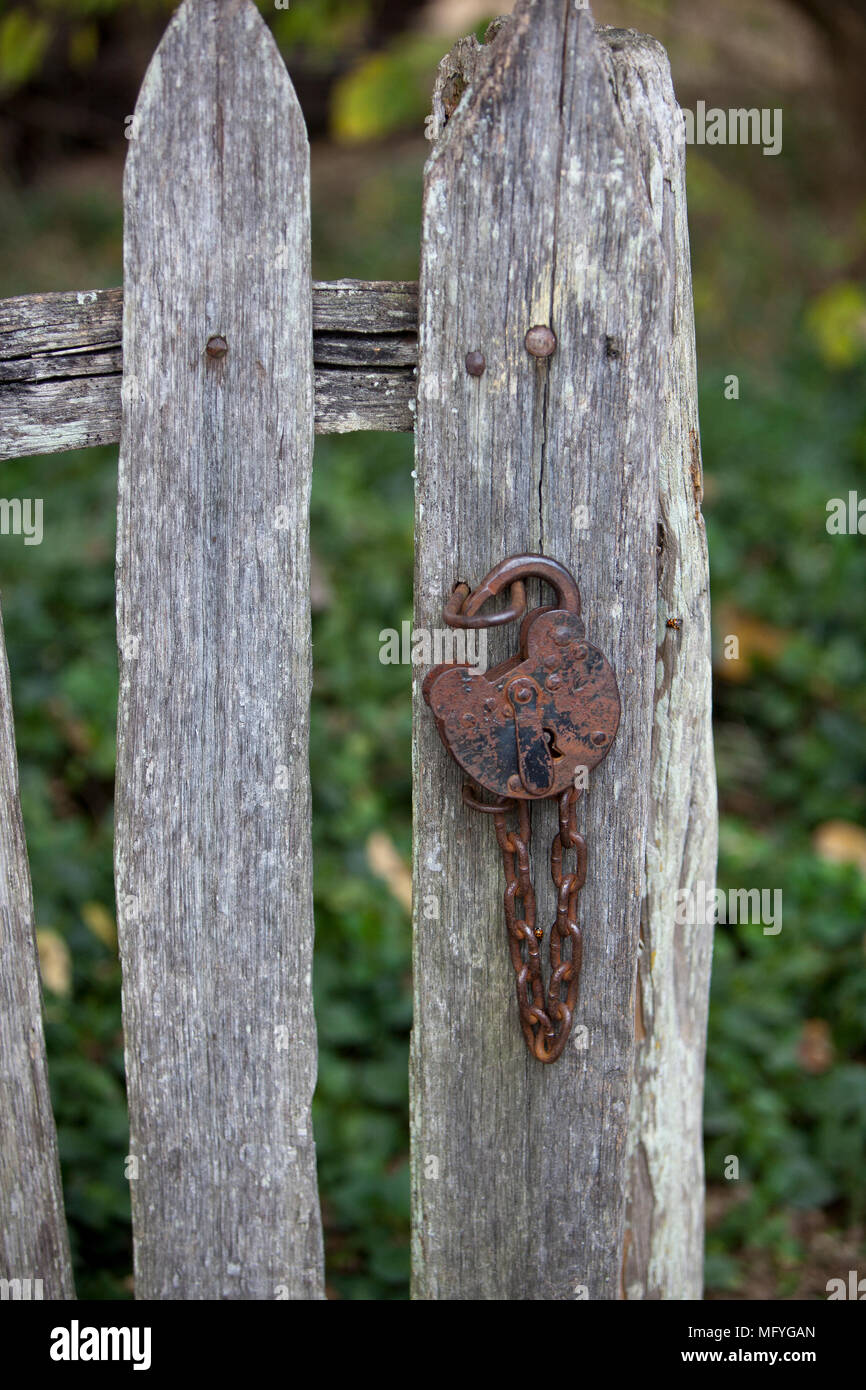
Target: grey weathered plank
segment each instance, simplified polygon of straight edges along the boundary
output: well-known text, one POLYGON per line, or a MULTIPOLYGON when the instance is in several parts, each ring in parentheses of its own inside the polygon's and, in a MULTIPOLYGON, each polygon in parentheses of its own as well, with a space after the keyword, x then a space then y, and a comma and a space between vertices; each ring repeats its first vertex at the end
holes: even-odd
POLYGON ((411 431, 414 427, 416 381, 414 367, 374 371, 317 368, 315 375, 316 428, 318 433, 342 433, 360 430, 411 431))
MULTIPOLYGON (((25 296, 0 301, 0 459, 117 442, 120 430, 120 405, 122 290, 114 289, 25 296)), ((344 280, 312 284, 317 433, 331 433, 359 429, 412 430, 415 381, 411 369, 395 374, 390 368, 412 368, 417 360, 417 285, 412 282, 369 282, 344 280)))
POLYGON ((70 378, 83 377, 119 376, 122 372, 122 360, 119 345, 115 348, 110 347, 106 350, 92 349, 52 352, 31 358, 10 360, 0 364, 1 385, 22 383, 63 382, 70 378))
MULTIPOLYGON (((50 453, 119 442, 121 413, 121 377, 119 373, 101 377, 75 377, 68 380, 18 383, 0 389, 0 459, 50 453)), ((315 370, 315 431, 319 434, 345 433, 358 430, 413 431, 416 384, 414 368, 366 370, 323 366, 315 370)))
POLYGON ((314 357, 317 365, 326 365, 366 368, 415 366, 417 362, 417 336, 413 334, 381 334, 377 336, 357 334, 315 333, 314 338, 314 357))
POLYGON ((31 888, 19 794, 10 683, 2 622, 0 617, 0 967, 0 1232, 0 1279, 30 1281, 27 1291, 14 1291, 8 1296, 70 1300, 74 1295, 59 1168, 56 1132, 49 1093, 42 1021, 42 1004, 31 888))
POLYGON ((323 1297, 321 1236, 310 1107, 316 1072, 316 1039, 311 996, 312 915, 308 728, 311 681, 308 503, 313 442, 313 384, 307 139, 300 110, 276 47, 250 0, 186 0, 172 20, 143 83, 125 177, 123 426, 119 481, 117 610, 120 659, 115 859, 130 1114, 136 1295, 146 1299, 313 1299, 323 1297), (211 359, 204 350, 212 334, 227 339, 227 356, 211 359))
MULTIPOLYGON (((618 674, 624 715, 612 752, 595 774, 578 816, 589 845, 589 875, 579 906, 585 941, 582 983, 573 1038, 559 1062, 545 1067, 528 1056, 519 1027, 502 913, 502 871, 489 819, 463 810, 458 772, 443 750, 416 683, 415 776, 415 1019, 411 1058, 414 1293, 423 1299, 608 1299, 620 1297, 629 1105, 634 1059, 635 986, 649 799, 654 699, 658 418, 671 318, 667 267, 639 167, 624 133, 589 12, 557 0, 523 0, 485 49, 465 43, 458 59, 466 92, 446 124, 442 112, 425 182, 420 306, 417 442, 416 625, 438 626, 443 602, 456 578, 478 581, 495 561, 515 551, 544 551, 573 567, 582 588, 589 637, 609 655, 618 674), (560 345, 546 363, 527 356, 523 335, 536 323, 553 323, 560 345), (488 368, 479 379, 465 373, 464 356, 472 348, 484 352, 488 368)), ((554 914, 548 862, 555 815, 549 806, 533 808, 533 861, 541 921, 548 930, 554 914)), ((490 639, 491 662, 513 649, 516 633, 490 639)), ((454 60, 441 73, 451 83, 454 60)))
POLYGON ((65 349, 75 349, 120 343, 122 324, 122 290, 118 288, 98 290, 59 292, 21 296, 0 300, 0 361, 28 357, 65 349))
POLYGON ((313 282, 313 327, 316 332, 322 331, 352 333, 417 333, 418 305, 418 284, 413 281, 364 281, 342 279, 330 282, 313 282))
POLYGON ((717 806, 711 720, 711 648, 707 547, 702 514, 694 324, 687 220, 684 141, 674 138, 681 124, 665 52, 655 40, 630 31, 601 30, 619 109, 640 163, 673 283, 673 332, 665 390, 660 401, 658 606, 656 692, 644 917, 639 962, 640 1020, 630 1126, 630 1173, 625 1250, 624 1289, 627 1298, 698 1299, 702 1293, 704 1190, 702 1127, 703 1075, 712 933, 711 922, 676 925, 677 892, 704 889, 712 902, 717 848, 717 806), (681 617, 681 631, 665 629, 667 617, 681 617))
MULTIPOLYGON (((68 349, 79 349, 109 344, 120 346, 122 323, 122 288, 29 295, 0 300, 0 362, 68 349)), ((346 279, 312 283, 313 329, 316 333, 371 335, 391 333, 417 333, 417 282, 363 281, 346 279)))
POLYGON ((120 436, 121 404, 121 376, 119 372, 108 375, 33 382, 17 382, 0 386, 0 459, 45 454, 117 442, 120 436))

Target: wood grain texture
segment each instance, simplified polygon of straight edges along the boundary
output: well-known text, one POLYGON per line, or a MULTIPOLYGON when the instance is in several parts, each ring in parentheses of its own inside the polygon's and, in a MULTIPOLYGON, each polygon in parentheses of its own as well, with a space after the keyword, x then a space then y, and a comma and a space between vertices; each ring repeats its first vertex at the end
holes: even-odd
POLYGON ((0 300, 0 362, 63 351, 70 351, 120 345, 122 326, 122 289, 113 288, 98 290, 59 292, 21 296, 0 300))
MULTIPOLYGON (((0 1280, 42 1280, 41 1296, 46 1299, 73 1299, 74 1294, 60 1177, 56 1132, 49 1093, 42 1021, 42 998, 34 925, 32 894, 19 795, 10 682, 2 623, 0 618, 0 962, 0 1185, 0 1280)), ((31 1282, 29 1297, 38 1297, 31 1282)))
POLYGON ((121 374, 107 376, 75 378, 69 380, 16 383, 0 388, 0 458, 26 457, 118 442, 120 434, 121 403, 121 374))
MULTIPOLYGON (((656 560, 659 407, 671 329, 669 272, 640 169, 626 137, 589 12, 558 0, 519 0, 513 16, 484 49, 471 48, 461 100, 442 128, 426 169, 419 320, 416 548, 416 626, 438 626, 443 602, 458 578, 476 582, 503 556, 520 551, 549 553, 573 569, 581 586, 588 634, 616 668, 624 712, 617 739, 578 810, 578 825, 589 841, 589 874, 580 905, 585 960, 573 1038, 560 1060, 547 1068, 528 1056, 519 1027, 502 910, 502 869, 489 820, 460 806, 460 774, 444 752, 415 682, 415 1025, 411 1044, 414 1296, 424 1299, 611 1299, 620 1297, 629 1107, 634 1059, 635 982, 643 888, 655 688, 656 560), (523 336, 533 324, 552 324, 559 346, 546 362, 528 356, 523 336), (469 378, 463 357, 474 348, 487 356, 484 376, 469 378)), ((555 912, 547 859, 556 821, 550 805, 533 807, 533 864, 541 921, 547 933, 555 912)), ((490 662, 514 649, 515 632, 490 638, 490 662)))
POLYGON ((713 927, 707 922, 677 925, 677 892, 704 890, 712 902, 717 848, 717 805, 711 719, 711 641, 707 545, 701 509, 702 480, 698 422, 694 323, 687 216, 683 130, 664 49, 655 41, 632 31, 600 30, 617 101, 642 171, 673 284, 672 339, 665 390, 659 404, 659 530, 656 686, 645 897, 639 961, 640 1021, 629 1138, 630 1166, 623 1291, 628 1298, 698 1299, 702 1294, 704 1198, 702 1112, 705 1042, 713 927), (680 617, 681 631, 666 629, 667 617, 680 617))
POLYGON ((359 368, 384 367, 414 367, 417 363, 417 336, 413 334, 381 334, 376 336, 356 334, 318 333, 314 335, 314 357, 317 365, 359 368))
POLYGON ((309 244, 308 146, 301 113, 277 49, 253 4, 245 0, 186 0, 174 17, 144 79, 125 176, 123 428, 119 484, 117 612, 120 661, 115 859, 130 1114, 136 1297, 147 1299, 314 1299, 323 1297, 321 1235, 310 1106, 316 1076, 316 1039, 311 996, 312 914, 308 726, 311 679, 308 507, 313 440, 313 371, 309 244), (204 350, 212 334, 226 338, 228 355, 212 360, 204 350))
POLYGON ((417 333, 418 285, 413 281, 362 281, 349 279, 313 283, 313 327, 315 332, 371 333, 417 333))
MULTIPOLYGON (((116 289, 15 297, 0 302, 0 459, 118 442, 120 436, 122 353, 122 290, 116 289)), ((338 281, 313 283, 313 307, 316 432, 331 433, 371 429, 410 431, 414 428, 415 366, 417 359, 417 285, 412 282, 338 281)))
POLYGON ((345 433, 359 430, 412 431, 414 427, 416 383, 415 368, 367 371, 356 369, 333 369, 317 368, 315 375, 316 399, 316 429, 318 433, 345 433))

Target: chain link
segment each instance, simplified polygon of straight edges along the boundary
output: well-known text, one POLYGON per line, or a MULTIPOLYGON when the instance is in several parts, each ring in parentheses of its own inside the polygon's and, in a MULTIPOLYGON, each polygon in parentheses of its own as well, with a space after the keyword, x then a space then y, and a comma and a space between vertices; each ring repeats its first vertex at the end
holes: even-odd
POLYGON ((551 847, 551 873, 557 896, 556 919, 551 930, 549 947, 550 973, 546 1000, 541 965, 540 944, 544 932, 536 926, 536 900, 531 878, 530 851, 531 830, 528 800, 506 799, 490 807, 464 792, 466 804, 491 813, 502 858, 506 883, 504 905, 510 952, 516 977, 517 999, 522 1029, 529 1050, 540 1062, 551 1063, 561 1055, 570 1034, 578 993, 582 954, 581 930, 577 922, 577 897, 585 882, 587 866, 586 841, 576 828, 576 805, 580 791, 571 787, 558 797, 559 828, 551 847), (573 872, 563 872, 563 853, 569 848, 576 852, 576 866, 573 872), (509 831, 506 817, 517 810, 518 826, 509 831), (562 948, 570 943, 570 954, 564 957, 562 948))

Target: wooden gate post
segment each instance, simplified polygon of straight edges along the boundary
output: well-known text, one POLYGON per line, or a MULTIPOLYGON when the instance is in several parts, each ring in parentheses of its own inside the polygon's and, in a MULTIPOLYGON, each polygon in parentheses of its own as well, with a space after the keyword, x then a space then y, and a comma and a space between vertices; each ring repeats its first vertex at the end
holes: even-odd
POLYGON ((174 17, 148 71, 137 106, 125 181, 123 391, 118 524, 117 614, 120 661, 115 857, 131 1134, 130 1157, 137 1297, 148 1299, 321 1299, 322 1249, 310 1107, 317 1066, 311 993, 312 917, 308 728, 311 685, 308 506, 313 440, 313 379, 307 138, 300 110, 276 47, 250 0, 187 0, 174 17))
MULTIPOLYGON (((424 1299, 558 1299, 693 1296, 700 1283, 700 1086, 708 963, 705 928, 674 928, 672 890, 711 873, 714 812, 709 754, 709 639, 686 233, 676 110, 657 45, 633 60, 627 41, 596 33, 587 8, 560 0, 522 0, 484 48, 465 40, 440 67, 424 196, 417 422, 416 627, 440 627, 442 605, 457 579, 477 582, 499 558, 518 551, 547 553, 574 569, 582 592, 588 636, 615 664, 624 707, 620 732, 579 807, 579 826, 589 842, 589 874, 579 901, 585 957, 573 1038, 559 1061, 545 1067, 528 1056, 520 1031, 502 913, 502 870, 490 823, 460 805, 460 776, 444 752, 415 680, 415 1019, 412 1047, 413 1235, 414 1295, 424 1299), (559 343, 548 360, 529 356, 523 338, 537 324, 551 325, 559 343), (639 65, 654 85, 637 123, 631 115, 629 76, 639 65), (483 352, 487 367, 479 378, 466 372, 466 352, 483 352), (686 1065, 685 1082, 666 1075, 676 1057, 686 1065), (666 616, 682 616, 684 636, 665 627, 666 616)), ((547 857, 556 824, 553 806, 533 807, 533 869, 542 924, 554 920, 547 857)), ((489 637, 489 665, 515 649, 513 634, 489 637)))

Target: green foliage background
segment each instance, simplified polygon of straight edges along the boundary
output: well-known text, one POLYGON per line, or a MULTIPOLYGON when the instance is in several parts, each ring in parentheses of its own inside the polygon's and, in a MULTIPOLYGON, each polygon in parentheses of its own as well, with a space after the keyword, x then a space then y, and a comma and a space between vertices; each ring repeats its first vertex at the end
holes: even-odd
MULTIPOLYGON (((757 1250, 770 1270, 771 1292, 801 1291, 810 1257, 797 1213, 816 1214, 825 1233, 857 1231, 866 1219, 861 1174, 866 1131, 866 875, 816 854, 812 834, 827 821, 865 822, 866 538, 826 534, 826 500, 866 486, 866 296, 857 270, 864 209, 854 201, 830 235, 808 171, 809 143, 794 119, 786 126, 785 169, 768 208, 759 150, 690 151, 689 170, 707 515, 715 608, 775 635, 746 657, 745 679, 731 679, 719 654, 716 729, 722 811, 720 885, 783 889, 784 925, 778 937, 751 926, 719 927, 715 954, 706 1104, 708 1179, 723 1191, 726 1156, 739 1156, 741 1181, 709 1231, 709 1290, 725 1297, 743 1293, 757 1250), (803 1028, 818 1020, 830 1049, 818 1072, 803 1065, 803 1028), (739 399, 725 399, 725 379, 739 375, 739 399)), ((378 663, 378 633, 412 614, 412 441, 408 437, 362 435, 318 440, 312 506, 313 547, 329 594, 314 618, 313 778, 317 932, 315 982, 321 1057, 315 1116, 332 1297, 405 1299, 408 1275, 407 1052, 410 1017, 410 929, 405 910, 370 870, 364 846, 372 831, 385 831, 408 862, 410 845, 409 672, 378 663)), ((112 914, 111 819, 116 683, 113 582, 115 449, 97 450, 3 464, 2 495, 45 498, 45 544, 35 548, 3 537, 0 570, 16 716, 23 802, 39 926, 59 932, 72 955, 71 988, 46 995, 47 1038, 79 1292, 97 1298, 128 1297, 131 1285, 118 963, 110 936, 93 930, 93 904, 112 914)), ((411 279, 416 274, 423 142, 393 132, 419 124, 443 42, 403 38, 354 63, 334 91, 332 122, 342 148, 313 151, 315 274, 411 279), (357 143, 389 134, 388 146, 357 143)), ((24 189, 1 181, 2 295, 120 283, 119 177, 115 182, 46 180, 24 189)), ((97 60, 100 21, 124 0, 78 0, 61 8, 42 0, 32 7, 0 5, 0 91, 27 83, 64 23, 81 63, 97 60)), ((287 53, 300 46, 318 62, 360 36, 364 7, 338 3, 316 7, 299 1, 271 18, 287 53)))

